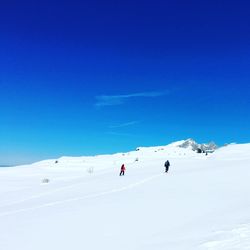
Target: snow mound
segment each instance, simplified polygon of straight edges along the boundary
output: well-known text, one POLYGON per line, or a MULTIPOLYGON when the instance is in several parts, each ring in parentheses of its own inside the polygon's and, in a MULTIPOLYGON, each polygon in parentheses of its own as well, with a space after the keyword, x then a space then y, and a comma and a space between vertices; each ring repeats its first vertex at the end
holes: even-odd
POLYGON ((250 143, 248 144, 230 144, 226 146, 220 148, 213 154, 213 158, 218 158, 226 160, 237 160, 250 159, 250 143))

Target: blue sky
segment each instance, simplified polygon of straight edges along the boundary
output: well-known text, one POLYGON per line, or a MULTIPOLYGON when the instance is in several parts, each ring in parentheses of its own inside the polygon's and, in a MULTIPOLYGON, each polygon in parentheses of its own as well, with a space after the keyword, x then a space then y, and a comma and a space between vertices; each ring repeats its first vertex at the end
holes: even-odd
POLYGON ((244 1, 94 1, 23 1, 0 2, 0 160, 0 164, 20 164, 48 158, 54 158, 64 155, 90 155, 131 150, 138 146, 162 145, 173 141, 191 137, 201 142, 213 140, 221 145, 231 142, 250 143, 250 83, 250 23, 249 10, 250 4, 244 1))

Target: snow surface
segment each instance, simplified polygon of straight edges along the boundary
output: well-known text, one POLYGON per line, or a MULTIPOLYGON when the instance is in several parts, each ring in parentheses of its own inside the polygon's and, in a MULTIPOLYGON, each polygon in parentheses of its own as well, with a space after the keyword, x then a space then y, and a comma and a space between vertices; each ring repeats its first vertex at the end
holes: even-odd
POLYGON ((93 157, 67 157, 39 162, 31 165, 11 168, 0 168, 0 250, 7 250, 66 250, 70 249, 79 250, 97 250, 101 249, 114 250, 213 250, 250 250, 250 144, 230 145, 219 149, 214 153, 207 156, 196 153, 192 150, 178 147, 183 141, 160 147, 141 148, 137 151, 112 155, 105 155, 93 157), (127 170, 125 176, 120 177, 119 172, 122 162, 126 164, 127 170), (169 173, 164 173, 164 162, 168 159, 171 164, 169 173), (44 184, 45 179, 50 181, 44 184))

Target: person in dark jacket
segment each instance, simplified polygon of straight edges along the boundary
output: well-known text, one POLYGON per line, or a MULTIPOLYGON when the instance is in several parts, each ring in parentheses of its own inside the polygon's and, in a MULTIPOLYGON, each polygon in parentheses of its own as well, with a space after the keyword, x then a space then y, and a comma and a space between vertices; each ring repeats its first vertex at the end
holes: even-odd
POLYGON ((122 164, 120 174, 120 176, 125 174, 126 169, 124 164, 122 164))
POLYGON ((164 165, 165 167, 165 172, 167 173, 169 170, 170 164, 171 163, 167 160, 164 165))

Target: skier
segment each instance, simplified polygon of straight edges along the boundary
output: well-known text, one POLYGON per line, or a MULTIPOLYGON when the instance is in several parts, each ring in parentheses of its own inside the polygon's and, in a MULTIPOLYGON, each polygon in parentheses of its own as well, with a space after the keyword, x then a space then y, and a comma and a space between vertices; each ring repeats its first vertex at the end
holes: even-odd
POLYGON ((126 169, 124 164, 122 164, 120 174, 120 176, 125 174, 125 171, 126 169))
POLYGON ((170 164, 171 163, 167 160, 164 165, 165 167, 165 172, 167 173, 169 169, 170 164))

